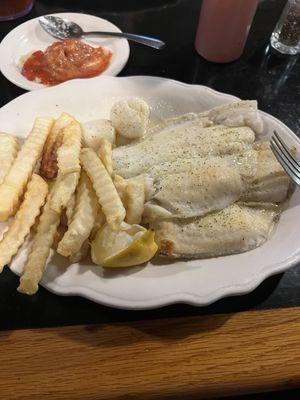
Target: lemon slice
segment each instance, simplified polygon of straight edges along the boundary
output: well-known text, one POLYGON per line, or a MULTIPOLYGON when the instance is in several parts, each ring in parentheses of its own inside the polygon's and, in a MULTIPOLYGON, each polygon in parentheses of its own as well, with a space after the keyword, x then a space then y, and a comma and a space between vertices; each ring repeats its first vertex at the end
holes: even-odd
POLYGON ((129 225, 123 226, 123 230, 117 232, 110 229, 106 223, 97 233, 96 236, 91 245, 91 254, 93 262, 104 267, 128 267, 138 265, 148 261, 154 256, 158 248, 154 240, 154 231, 145 229, 145 228, 139 225, 129 225))

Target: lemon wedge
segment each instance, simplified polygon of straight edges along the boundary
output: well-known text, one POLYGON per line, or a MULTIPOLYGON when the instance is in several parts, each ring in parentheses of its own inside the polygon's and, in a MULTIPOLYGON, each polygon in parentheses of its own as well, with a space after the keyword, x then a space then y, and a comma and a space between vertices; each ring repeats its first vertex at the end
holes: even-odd
POLYGON ((106 267, 128 267, 138 265, 148 261, 154 256, 158 248, 154 240, 154 231, 145 229, 145 228, 139 225, 125 225, 122 230, 116 232, 109 228, 109 227, 106 223, 97 233, 95 238, 91 244, 91 256, 94 263, 106 267))

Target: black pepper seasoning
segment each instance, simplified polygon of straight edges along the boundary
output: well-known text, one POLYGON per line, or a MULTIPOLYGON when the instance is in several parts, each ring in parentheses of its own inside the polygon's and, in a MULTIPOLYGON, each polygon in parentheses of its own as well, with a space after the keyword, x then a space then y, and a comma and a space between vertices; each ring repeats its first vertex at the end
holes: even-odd
POLYGON ((286 46, 296 46, 300 40, 300 1, 296 0, 294 4, 291 7, 286 17, 286 19, 282 26, 279 36, 279 40, 286 46))

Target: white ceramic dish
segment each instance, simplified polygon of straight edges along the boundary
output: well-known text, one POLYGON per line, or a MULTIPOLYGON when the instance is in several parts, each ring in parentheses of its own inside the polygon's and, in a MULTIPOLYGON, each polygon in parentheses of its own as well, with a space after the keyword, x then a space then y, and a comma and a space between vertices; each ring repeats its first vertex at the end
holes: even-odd
MULTIPOLYGON (((56 254, 50 260, 41 284, 52 292, 61 295, 79 295, 100 303, 115 307, 131 309, 144 309, 157 307, 177 302, 182 302, 200 306, 211 303, 224 296, 242 294, 251 291, 268 276, 285 270, 300 260, 300 229, 299 224, 300 202, 300 193, 298 190, 293 196, 289 207, 283 214, 272 238, 264 245, 254 250, 241 254, 210 259, 186 261, 156 260, 146 266, 115 271, 105 270, 88 262, 70 265, 66 270, 67 261, 56 254)), ((98 117, 106 117, 113 102, 120 97, 139 96, 143 98, 150 104, 153 120, 184 113, 189 111, 198 112, 235 100, 233 96, 217 92, 207 87, 186 84, 161 78, 149 77, 126 77, 122 78, 102 77, 85 81, 76 80, 51 88, 24 94, 0 109, 0 129, 17 135, 22 138, 27 134, 36 116, 49 115, 56 117, 63 111, 69 112, 81 121, 85 121, 98 117)), ((293 142, 295 136, 283 123, 266 113, 262 113, 267 136, 275 129, 287 142, 293 142)), ((23 247, 10 266, 15 273, 20 274, 26 255, 26 246, 23 247)))
MULTIPOLYGON (((39 25, 38 18, 34 18, 20 25, 11 31, 2 41, 0 45, 0 70, 6 78, 16 85, 27 90, 34 90, 46 87, 41 84, 27 80, 20 72, 20 58, 36 50, 45 50, 49 45, 58 40, 52 37, 44 31, 39 25)), ((115 76, 123 69, 129 57, 129 45, 127 39, 117 38, 106 38, 94 37, 84 39, 85 42, 93 46, 102 46, 107 47, 112 50, 113 54, 109 67, 104 71, 102 75, 115 76)), ((80 25, 85 31, 110 31, 121 32, 119 28, 105 19, 90 15, 75 13, 58 13, 56 14, 51 14, 74 21, 80 25)))

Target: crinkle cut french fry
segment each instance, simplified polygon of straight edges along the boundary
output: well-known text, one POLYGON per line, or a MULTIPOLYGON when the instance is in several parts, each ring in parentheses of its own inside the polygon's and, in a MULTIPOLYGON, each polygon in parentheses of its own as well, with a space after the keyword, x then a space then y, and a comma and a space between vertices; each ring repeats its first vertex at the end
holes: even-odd
POLYGON ((75 120, 72 122, 63 129, 63 141, 61 146, 57 151, 57 155, 58 169, 60 174, 65 175, 74 172, 80 172, 80 163, 79 159, 80 155, 82 135, 80 123, 75 120))
POLYGON ((34 294, 38 289, 38 283, 42 277, 47 259, 49 255, 50 249, 53 244, 57 231, 58 226, 60 222, 60 217, 62 209, 65 208, 69 200, 75 191, 79 177, 78 171, 58 178, 52 187, 38 225, 36 234, 34 238, 31 250, 22 276, 20 280, 19 291, 26 294, 34 294), (58 213, 52 208, 53 204, 57 206, 58 213))
POLYGON ((2 272, 4 266, 10 263, 11 259, 17 252, 23 243, 31 228, 34 224, 36 218, 39 214, 40 210, 44 203, 48 192, 48 185, 39 175, 33 174, 32 178, 27 187, 23 201, 15 216, 15 218, 5 233, 0 243, 0 272, 2 272))
POLYGON ((52 128, 51 133, 56 134, 61 131, 65 128, 71 123, 76 120, 72 117, 72 116, 65 112, 64 111, 54 123, 52 128))
POLYGON ((51 247, 53 248, 51 249, 57 250, 58 245, 64 235, 67 230, 67 226, 63 225, 60 223, 54 236, 53 242, 51 247))
POLYGON ((61 176, 59 175, 55 184, 56 190, 54 190, 50 200, 50 206, 55 212, 60 213, 62 209, 66 207, 68 203, 75 191, 79 180, 80 172, 74 172, 69 174, 61 176))
POLYGON ((16 156, 19 149, 19 143, 17 138, 11 135, 1 132, 0 133, 0 185, 4 180, 4 179, 8 172, 16 156))
POLYGON ((113 181, 117 191, 124 206, 126 208, 125 198, 127 185, 127 181, 122 177, 118 175, 115 175, 114 177, 114 181, 113 181))
POLYGON ((125 221, 130 224, 140 224, 144 210, 145 196, 145 192, 144 183, 139 180, 132 180, 127 183, 126 194, 126 216, 125 221))
POLYGON ((62 211, 60 217, 60 224, 65 227, 69 226, 68 225, 68 223, 66 213, 66 209, 62 209, 62 211))
POLYGON ((53 193, 50 203, 51 208, 58 213, 60 213, 62 208, 65 208, 75 191, 77 186, 80 174, 80 158, 79 160, 81 145, 81 128, 79 123, 75 120, 64 129, 64 138, 62 146, 58 150, 58 169, 59 171, 56 183, 55 182, 56 189, 53 193))
POLYGON ((70 224, 74 213, 76 202, 76 194, 74 193, 71 197, 67 204, 66 209, 66 214, 67 222, 68 226, 70 224))
POLYGON ((51 209, 48 199, 42 214, 37 228, 37 232, 33 240, 31 250, 24 268, 24 272, 20 279, 20 284, 17 290, 22 293, 30 295, 35 294, 38 289, 38 284, 42 278, 50 251, 50 249, 53 244, 54 240, 60 220, 60 215, 51 209))
POLYGON ((0 188, 0 221, 6 221, 14 212, 19 204, 19 200, 27 183, 31 176, 36 163, 41 155, 44 144, 51 129, 53 122, 53 118, 37 118, 31 131, 14 161, 0 188))
POLYGON ((126 212, 119 195, 108 172, 94 150, 85 147, 81 152, 81 161, 82 165, 92 182, 94 188, 98 197, 98 201, 102 207, 102 210, 106 218, 108 225, 114 230, 118 230, 125 218, 126 212))
POLYGON ((69 258, 70 262, 74 263, 78 263, 79 262, 83 259, 86 258, 89 252, 89 246, 90 248, 89 242, 87 239, 82 245, 80 249, 76 253, 72 254, 69 258))
POLYGON ((58 119, 54 122, 53 126, 44 146, 41 163, 40 170, 40 174, 44 177, 48 179, 52 179, 56 177, 58 172, 57 155, 58 148, 62 145, 64 136, 64 128, 74 121, 73 117, 66 113, 62 113, 58 119))
POLYGON ((52 131, 45 144, 41 161, 39 172, 45 179, 52 179, 56 178, 58 172, 57 157, 57 150, 61 145, 63 141, 63 132, 58 132, 56 136, 53 136, 52 131))
POLYGON ((99 208, 98 211, 94 225, 92 230, 90 234, 90 239, 93 240, 95 236, 99 229, 103 226, 106 221, 106 220, 101 208, 99 208))
POLYGON ((72 219, 74 213, 75 205, 75 193, 73 193, 73 194, 68 202, 66 206, 67 207, 63 209, 61 215, 61 224, 66 227, 69 225, 72 219))
POLYGON ((82 172, 76 195, 76 204, 73 216, 66 232, 58 246, 57 251, 60 254, 67 257, 72 255, 79 251, 83 244, 88 238, 94 225, 99 207, 97 196, 87 175, 83 172, 82 172))
POLYGON ((112 176, 113 174, 112 152, 112 145, 108 140, 103 138, 103 139, 100 140, 99 154, 100 158, 108 173, 112 176))

